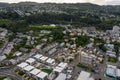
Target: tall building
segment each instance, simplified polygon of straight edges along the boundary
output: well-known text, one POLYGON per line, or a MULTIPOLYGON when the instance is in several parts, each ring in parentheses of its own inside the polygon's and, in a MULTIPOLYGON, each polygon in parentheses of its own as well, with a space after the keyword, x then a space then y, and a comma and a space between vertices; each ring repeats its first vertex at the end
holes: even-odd
POLYGON ((84 65, 92 65, 93 63, 94 58, 92 54, 89 54, 83 51, 80 53, 80 63, 84 65))

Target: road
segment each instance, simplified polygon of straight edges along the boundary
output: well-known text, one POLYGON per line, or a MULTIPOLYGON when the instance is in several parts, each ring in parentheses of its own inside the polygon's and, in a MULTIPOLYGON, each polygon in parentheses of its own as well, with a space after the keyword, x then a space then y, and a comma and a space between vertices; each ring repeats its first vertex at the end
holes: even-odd
POLYGON ((79 72, 84 69, 81 69, 83 68, 77 67, 77 65, 79 62, 79 56, 78 56, 74 59, 75 60, 68 65, 74 67, 73 69, 72 78, 71 80, 76 80, 79 74, 78 72, 79 72))
POLYGON ((24 80, 22 77, 14 73, 12 73, 8 71, 4 72, 0 72, 0 75, 3 76, 9 76, 15 78, 19 80, 24 80))
POLYGON ((19 80, 24 80, 22 77, 14 73, 13 71, 15 67, 13 66, 9 66, 11 67, 5 67, 1 69, 0 70, 0 75, 2 76, 6 75, 4 76, 9 76, 15 78, 19 80))

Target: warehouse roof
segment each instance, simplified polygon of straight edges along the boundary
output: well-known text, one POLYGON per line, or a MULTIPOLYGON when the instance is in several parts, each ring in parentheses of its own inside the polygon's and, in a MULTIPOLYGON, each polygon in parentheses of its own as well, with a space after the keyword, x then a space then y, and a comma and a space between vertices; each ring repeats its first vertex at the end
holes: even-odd
POLYGON ((30 58, 25 61, 28 62, 30 64, 36 61, 34 60, 36 59, 30 58))
POLYGON ((67 67, 67 63, 60 62, 62 63, 58 64, 59 67, 66 68, 67 67))
POLYGON ((36 75, 42 71, 38 69, 33 69, 30 73, 34 75, 36 75))
POLYGON ((43 56, 39 54, 37 54, 33 57, 37 59, 38 59, 43 56))
POLYGON ((25 66, 24 70, 28 71, 32 71, 30 70, 34 69, 34 67, 30 65, 26 67, 25 66))
POLYGON ((65 69, 64 68, 58 67, 56 67, 53 71, 61 73, 59 72, 61 72, 65 69))
POLYGON ((41 79, 44 79, 47 75, 48 77, 48 74, 44 72, 40 72, 37 76, 38 77, 41 79))
POLYGON ((90 73, 85 71, 81 71, 81 72, 78 78, 76 79, 79 80, 88 80, 90 76, 90 73))
POLYGON ((60 73, 60 75, 54 80, 66 80, 66 74, 62 73, 60 73))
POLYGON ((17 66, 21 68, 23 68, 29 65, 28 63, 24 62, 23 62, 18 65, 17 66))

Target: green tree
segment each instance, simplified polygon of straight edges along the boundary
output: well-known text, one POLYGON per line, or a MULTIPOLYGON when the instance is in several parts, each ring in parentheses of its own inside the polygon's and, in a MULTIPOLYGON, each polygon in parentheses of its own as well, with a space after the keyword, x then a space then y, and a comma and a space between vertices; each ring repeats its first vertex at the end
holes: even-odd
POLYGON ((82 46, 83 47, 87 45, 89 43, 90 37, 86 36, 81 36, 77 38, 76 41, 77 46, 82 46))

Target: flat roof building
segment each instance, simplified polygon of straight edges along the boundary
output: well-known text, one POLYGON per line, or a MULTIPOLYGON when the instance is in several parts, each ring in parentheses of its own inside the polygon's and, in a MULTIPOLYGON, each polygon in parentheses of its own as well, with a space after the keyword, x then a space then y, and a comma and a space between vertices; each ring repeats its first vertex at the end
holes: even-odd
POLYGON ((30 58, 26 60, 27 63, 32 64, 36 61, 35 59, 31 58, 30 58))
POLYGON ((64 68, 58 67, 54 67, 56 68, 52 71, 60 73, 64 70, 64 68))
POLYGON ((37 54, 33 57, 37 59, 38 59, 42 57, 44 55, 37 54))
POLYGON ((117 67, 112 65, 107 65, 106 72, 106 76, 108 76, 114 78, 116 77, 117 67))
POLYGON ((58 64, 59 67, 66 68, 67 67, 67 63, 60 62, 62 63, 58 64))
POLYGON ((67 68, 68 64, 66 63, 60 62, 62 63, 58 64, 59 65, 55 67, 53 71, 60 73, 66 68, 67 68))
POLYGON ((40 61, 45 62, 48 58, 49 57, 43 56, 40 58, 40 61))
POLYGON ((120 69, 117 69, 117 77, 120 77, 120 69))
POLYGON ((66 80, 66 74, 62 73, 60 73, 60 75, 54 80, 66 80))
POLYGON ((34 69, 31 71, 30 72, 31 74, 36 75, 41 72, 41 70, 34 68, 36 69, 34 69))
POLYGON ((24 68, 24 70, 29 72, 35 68, 36 67, 30 66, 32 65, 28 65, 28 66, 24 68))
POLYGON ((38 79, 39 80, 46 80, 48 76, 48 74, 44 72, 41 72, 37 75, 38 79))
POLYGON ((54 65, 55 63, 55 59, 50 58, 48 59, 47 59, 46 63, 51 64, 49 65, 54 65))
POLYGON ((78 76, 77 80, 88 80, 89 79, 91 74, 90 73, 85 71, 81 71, 80 75, 78 76))
POLYGON ((21 68, 23 68, 29 65, 28 63, 24 62, 21 63, 17 65, 17 66, 21 68))

